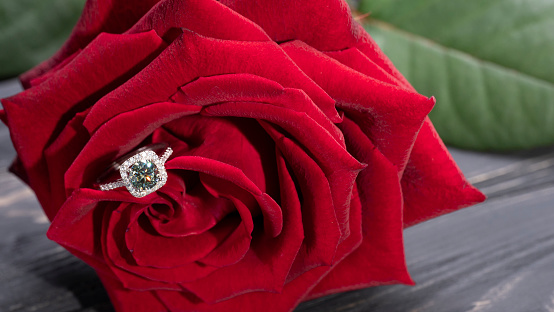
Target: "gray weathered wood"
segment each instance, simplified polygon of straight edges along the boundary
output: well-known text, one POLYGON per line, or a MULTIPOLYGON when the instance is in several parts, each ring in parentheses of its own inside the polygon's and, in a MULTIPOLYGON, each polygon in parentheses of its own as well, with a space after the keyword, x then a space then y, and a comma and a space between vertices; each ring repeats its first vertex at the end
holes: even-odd
MULTIPOLYGON (((15 152, 12 145, 9 133, 4 125, 0 122, 1 129, 0 132, 0 172, 4 172, 5 170, 11 162, 11 158, 12 159, 15 152)), ((12 80, 0 81, 0 99, 5 98, 14 94, 15 94, 21 90, 21 85, 17 80, 13 79, 12 80)), ((2 107, 0 102, 0 104, 0 110, 2 107)))

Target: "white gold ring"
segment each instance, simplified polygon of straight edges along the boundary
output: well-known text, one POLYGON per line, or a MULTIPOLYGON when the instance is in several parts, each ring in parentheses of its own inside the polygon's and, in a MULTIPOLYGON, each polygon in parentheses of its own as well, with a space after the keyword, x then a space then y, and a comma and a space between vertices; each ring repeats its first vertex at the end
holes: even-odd
POLYGON ((126 155, 114 162, 105 176, 114 170, 119 170, 120 179, 115 181, 97 185, 103 191, 107 191, 122 187, 126 187, 129 192, 135 197, 140 198, 152 193, 161 188, 167 182, 167 173, 165 167, 165 163, 173 151, 167 144, 161 143, 146 146, 132 153, 126 155), (155 150, 159 149, 165 147, 167 147, 161 157, 156 154, 155 150))

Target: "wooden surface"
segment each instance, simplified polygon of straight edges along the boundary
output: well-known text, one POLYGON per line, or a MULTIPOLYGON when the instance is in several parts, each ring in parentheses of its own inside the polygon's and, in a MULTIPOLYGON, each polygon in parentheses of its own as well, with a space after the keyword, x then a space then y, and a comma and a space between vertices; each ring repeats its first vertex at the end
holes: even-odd
MULTIPOLYGON (((301 304, 296 311, 384 311, 388 312, 463 311, 479 312, 490 311, 541 311, 554 312, 554 148, 535 151, 506 154, 490 154, 450 150, 467 176, 490 197, 486 203, 459 211, 410 228, 404 232, 408 266, 418 286, 410 287, 400 285, 377 287, 325 297, 301 304)), ((3 124, 0 128, 0 311, 47 311, 58 312, 81 311, 113 311, 105 293, 93 270, 45 237, 48 224, 32 192, 6 170, 14 155, 7 129, 3 124)), ((20 90, 16 81, 0 82, 0 99, 20 90)))

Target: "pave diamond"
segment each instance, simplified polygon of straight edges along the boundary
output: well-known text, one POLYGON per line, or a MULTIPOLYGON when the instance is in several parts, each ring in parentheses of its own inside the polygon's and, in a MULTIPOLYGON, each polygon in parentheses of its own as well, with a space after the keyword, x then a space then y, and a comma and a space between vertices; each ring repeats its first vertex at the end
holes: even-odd
POLYGON ((152 161, 148 160, 140 160, 129 168, 128 178, 131 185, 137 190, 141 192, 149 190, 156 186, 160 178, 159 171, 157 167, 152 161))

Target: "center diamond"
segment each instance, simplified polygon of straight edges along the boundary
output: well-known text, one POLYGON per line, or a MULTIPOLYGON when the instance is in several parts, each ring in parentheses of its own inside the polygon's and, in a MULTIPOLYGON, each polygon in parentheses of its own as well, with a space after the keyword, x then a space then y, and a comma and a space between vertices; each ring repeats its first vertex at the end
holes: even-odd
POLYGON ((132 195, 136 197, 142 197, 154 192, 161 188, 167 182, 167 173, 164 166, 165 159, 160 159, 156 153, 150 150, 146 150, 139 153, 126 160, 120 167, 119 169, 122 181, 132 195))
POLYGON ((135 189, 141 192, 143 191, 147 191, 155 187, 159 180, 159 172, 157 167, 152 161, 148 160, 141 160, 133 164, 129 169, 129 176, 128 174, 129 181, 135 189))

